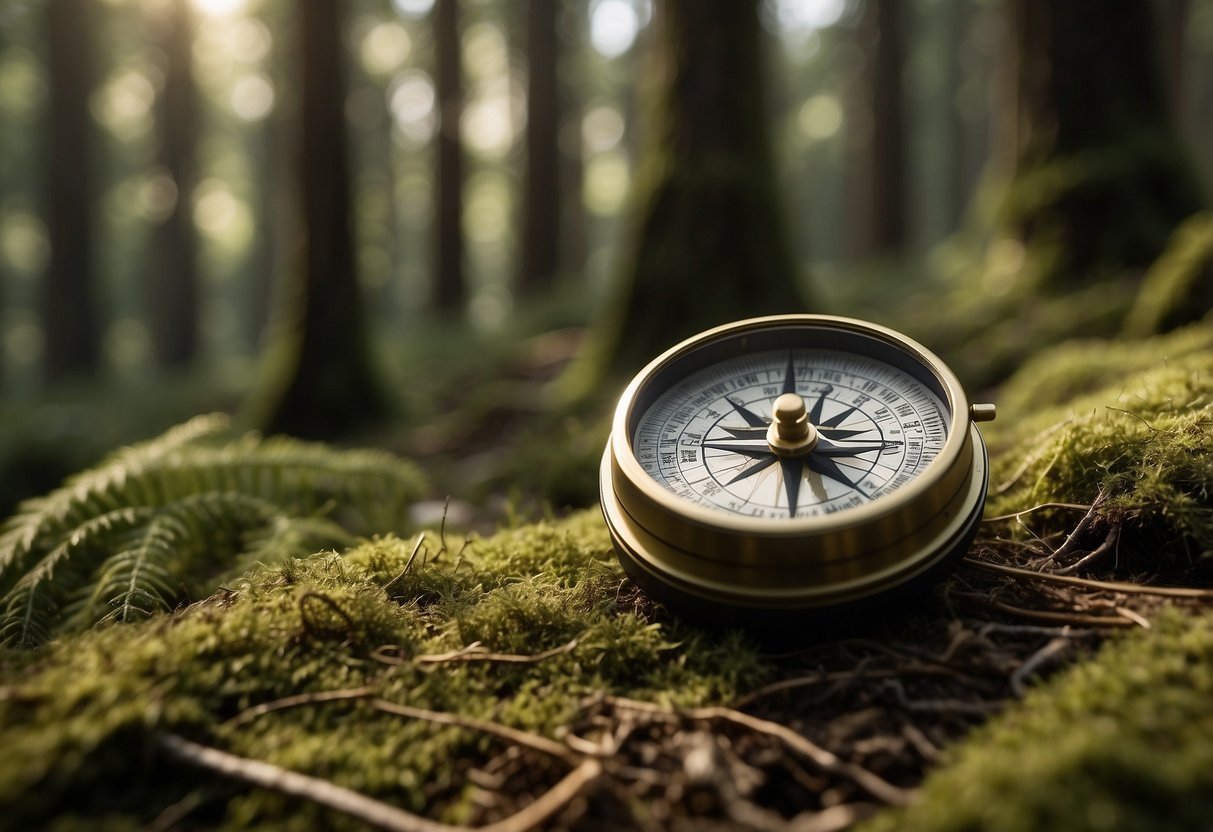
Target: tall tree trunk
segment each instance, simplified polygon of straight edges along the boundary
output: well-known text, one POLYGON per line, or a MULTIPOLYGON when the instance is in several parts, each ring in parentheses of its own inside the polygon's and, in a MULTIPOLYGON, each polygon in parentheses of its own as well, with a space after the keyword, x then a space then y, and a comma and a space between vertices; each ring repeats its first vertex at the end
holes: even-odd
POLYGON ((436 307, 444 311, 461 311, 467 298, 463 264, 463 234, 462 230, 464 165, 460 126, 463 107, 463 93, 459 23, 459 0, 436 0, 432 11, 435 43, 436 63, 435 83, 438 108, 435 244, 436 256, 433 299, 436 307))
POLYGON ((282 227, 290 222, 289 211, 291 201, 288 195, 290 175, 275 149, 286 143, 280 139, 288 127, 276 112, 268 116, 262 133, 254 139, 253 148, 258 178, 256 232, 251 260, 250 277, 244 321, 245 341, 255 355, 265 346, 266 336, 271 328, 276 283, 275 276, 281 272, 281 264, 286 261, 283 242, 290 238, 282 227))
POLYGON ((755 0, 661 0, 656 4, 644 114, 651 120, 631 202, 627 248, 608 304, 593 326, 588 352, 569 381, 582 395, 595 385, 633 372, 664 348, 704 328, 751 315, 798 311, 803 303, 776 187, 764 75, 765 40, 755 0))
POLYGON ((943 198, 946 199, 946 227, 949 234, 959 228, 970 196, 971 182, 969 175, 971 156, 966 125, 961 113, 959 98, 964 76, 962 56, 966 54, 966 44, 971 15, 967 0, 946 3, 941 11, 944 16, 946 49, 944 60, 944 77, 943 92, 947 143, 947 173, 943 198))
POLYGON ((1152 263, 1166 245, 1174 227, 1206 204, 1183 144, 1177 132, 1164 86, 1154 17, 1150 0, 1014 0, 1011 5, 1018 61, 1016 73, 1016 157, 1014 177, 1002 205, 1000 220, 1009 233, 1028 247, 1033 280, 1040 286, 1080 286, 1152 263))
POLYGON ((167 369, 183 369, 193 362, 198 346, 200 300, 196 260, 196 239, 192 216, 192 196, 196 183, 197 97, 192 69, 193 13, 190 0, 175 0, 160 22, 164 28, 161 44, 167 61, 163 86, 157 111, 159 134, 158 161, 175 183, 177 197, 169 214, 153 229, 151 270, 148 279, 149 319, 154 353, 158 366, 167 369))
POLYGON ((303 227, 303 270, 288 296, 282 299, 288 305, 279 337, 285 338, 285 383, 271 390, 270 409, 263 422, 268 430, 314 439, 333 439, 383 418, 387 408, 372 372, 362 298, 354 262, 344 105, 343 0, 307 0, 297 5, 302 44, 301 77, 302 114, 299 124, 299 173, 303 227))
POLYGON ((1160 38, 1159 44, 1165 67, 1165 80, 1173 113, 1181 126, 1186 126, 1190 119, 1190 110, 1187 99, 1188 75, 1186 63, 1188 55, 1187 34, 1191 16, 1191 0, 1169 0, 1158 5, 1160 38))
POLYGON ((906 124, 903 117, 902 68, 903 63, 902 0, 868 0, 860 27, 866 58, 862 98, 863 103, 862 121, 870 128, 857 137, 859 145, 856 149, 858 193, 857 219, 853 227, 856 255, 895 254, 904 248, 906 241, 905 181, 906 124))
POLYGON ((47 383, 92 374, 100 364, 100 327, 95 295, 91 217, 94 201, 91 160, 93 131, 88 106, 94 78, 91 43, 95 30, 90 24, 95 10, 92 0, 49 0, 45 3, 48 52, 48 102, 45 159, 46 216, 50 253, 42 288, 41 302, 44 331, 43 373, 47 383))
POLYGON ((558 138, 561 113, 557 69, 560 55, 557 27, 558 3, 554 0, 527 0, 527 19, 528 93, 527 99, 526 160, 521 268, 517 283, 520 292, 533 295, 554 285, 558 269, 562 228, 560 212, 560 175, 562 167, 558 138))

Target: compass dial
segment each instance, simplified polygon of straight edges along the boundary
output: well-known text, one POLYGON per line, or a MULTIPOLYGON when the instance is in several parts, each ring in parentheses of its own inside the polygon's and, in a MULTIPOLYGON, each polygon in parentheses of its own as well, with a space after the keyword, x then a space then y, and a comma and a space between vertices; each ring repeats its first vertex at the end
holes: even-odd
POLYGON ((720 511, 761 518, 808 517, 862 506, 908 483, 934 459, 944 446, 948 432, 947 408, 941 398, 908 373, 886 362, 834 350, 766 351, 729 359, 694 372, 659 396, 639 418, 632 445, 644 472, 680 497, 720 511), (799 396, 820 439, 802 454, 782 454, 767 441, 777 398, 787 394, 799 396))

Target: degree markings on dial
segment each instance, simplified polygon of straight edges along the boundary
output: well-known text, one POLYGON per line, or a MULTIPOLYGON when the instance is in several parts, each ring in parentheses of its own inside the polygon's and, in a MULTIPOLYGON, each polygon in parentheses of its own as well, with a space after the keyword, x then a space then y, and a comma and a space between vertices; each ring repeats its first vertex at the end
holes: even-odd
POLYGON ((810 513, 821 513, 828 504, 840 508, 894 489, 910 479, 936 456, 947 434, 941 402, 904 371, 875 360, 821 350, 770 353, 722 362, 681 380, 655 401, 638 423, 633 445, 646 471, 675 491, 720 510, 798 516, 802 507, 810 513), (800 463, 800 477, 787 474, 787 464, 771 469, 776 457, 764 448, 770 403, 791 384, 810 404, 825 443, 813 466, 800 463), (809 495, 804 495, 801 480, 809 482, 809 495))

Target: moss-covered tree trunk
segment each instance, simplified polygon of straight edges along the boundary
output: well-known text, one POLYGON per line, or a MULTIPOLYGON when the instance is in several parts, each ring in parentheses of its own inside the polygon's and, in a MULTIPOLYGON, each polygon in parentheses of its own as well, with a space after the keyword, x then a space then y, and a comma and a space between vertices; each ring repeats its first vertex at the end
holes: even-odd
POLYGON ((387 408, 372 371, 362 297, 355 266, 344 111, 345 85, 343 38, 344 0, 310 0, 297 6, 301 39, 301 107, 298 166, 303 227, 302 270, 284 295, 270 372, 280 374, 254 400, 254 420, 267 430, 322 440, 339 437, 382 418, 387 408))
POLYGON ((189 0, 175 0, 159 14, 161 48, 164 56, 164 81, 156 112, 159 134, 158 161, 174 182, 176 197, 171 207, 152 230, 151 268, 148 277, 148 319, 157 366, 167 369, 182 369, 193 361, 198 347, 200 298, 196 262, 196 243, 192 213, 192 196, 196 182, 197 97, 193 74, 193 10, 189 0))
POLYGON ((96 76, 91 58, 96 8, 93 0, 48 0, 45 7, 48 55, 46 128, 47 138, 44 153, 46 220, 50 251, 41 291, 41 309, 44 331, 43 377, 48 383, 90 375, 99 367, 101 330, 93 280, 92 214, 94 199, 91 158, 93 127, 89 112, 89 99, 96 76))
POLYGON ((558 145, 558 132, 561 113, 558 80, 559 40, 557 32, 558 6, 556 0, 528 0, 526 7, 526 38, 528 77, 525 180, 520 269, 516 285, 520 292, 533 295, 554 285, 558 269, 561 236, 560 193, 561 156, 558 145))
POLYGON ((646 143, 631 199, 625 249, 608 304, 593 326, 586 358, 572 380, 578 392, 631 373, 668 346, 704 328, 753 315, 792 312, 803 308, 798 276, 776 187, 764 75, 765 37, 754 0, 660 0, 656 4, 649 65, 643 73, 647 108, 646 143))
POLYGON ((467 292, 463 266, 463 235, 462 228, 464 163, 460 127, 463 95, 458 0, 436 0, 432 10, 435 54, 435 81, 438 110, 438 127, 436 139, 435 223, 434 305, 442 311, 460 311, 466 302, 467 292))
POLYGON ((902 0, 868 0, 860 26, 860 37, 868 57, 861 75, 861 87, 852 151, 855 167, 854 221, 852 225, 852 247, 857 255, 894 255, 905 247, 907 236, 906 210, 906 123, 903 117, 902 72, 903 59, 902 0))
POLYGON ((1015 69, 1015 170, 998 218, 1006 232, 1026 245, 1034 279, 1039 287, 1056 288, 1086 284, 1152 263, 1164 249, 1174 227, 1206 204, 1194 170, 1176 127, 1163 83, 1154 10, 1149 0, 1015 0, 1010 4, 1017 62, 1015 69))

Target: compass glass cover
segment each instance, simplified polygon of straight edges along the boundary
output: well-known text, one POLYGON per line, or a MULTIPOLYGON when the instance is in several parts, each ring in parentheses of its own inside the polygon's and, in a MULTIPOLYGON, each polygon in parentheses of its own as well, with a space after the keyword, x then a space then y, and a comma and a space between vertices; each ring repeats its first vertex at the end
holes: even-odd
POLYGON ((729 514, 771 519, 820 516, 865 505, 912 481, 939 453, 947 440, 949 410, 936 392, 906 370, 870 356, 828 349, 787 349, 758 352, 725 359, 695 370, 656 395, 633 423, 632 448, 642 468, 656 481, 685 500, 729 514), (778 454, 767 441, 774 401, 786 392, 798 394, 818 438, 812 449, 797 455, 778 454))

